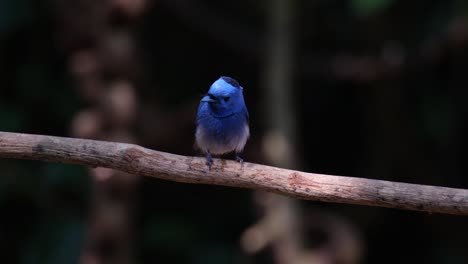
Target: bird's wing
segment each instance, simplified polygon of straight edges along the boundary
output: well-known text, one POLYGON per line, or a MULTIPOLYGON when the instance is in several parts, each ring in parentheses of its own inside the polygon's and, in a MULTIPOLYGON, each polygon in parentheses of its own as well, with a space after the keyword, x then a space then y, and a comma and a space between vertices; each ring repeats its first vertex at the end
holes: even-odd
POLYGON ((247 122, 249 123, 249 113, 247 109, 248 108, 244 106, 243 112, 244 112, 247 122))
POLYGON ((198 107, 197 113, 196 124, 197 126, 199 123, 199 121, 203 114, 202 105, 202 103, 200 103, 198 107))

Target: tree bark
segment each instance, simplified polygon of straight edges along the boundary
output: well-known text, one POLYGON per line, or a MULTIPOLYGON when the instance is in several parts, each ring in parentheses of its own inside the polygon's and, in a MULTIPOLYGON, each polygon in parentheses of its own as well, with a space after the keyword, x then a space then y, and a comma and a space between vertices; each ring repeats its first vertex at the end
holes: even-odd
POLYGON ((26 159, 87 165, 87 166, 112 168, 133 174, 153 177, 178 182, 229 186, 264 190, 300 199, 339 203, 374 206, 438 213, 461 215, 468 215, 468 190, 359 178, 310 173, 290 170, 250 163, 241 164, 231 161, 215 159, 211 171, 205 164, 205 158, 178 155, 151 150, 136 145, 130 144, 61 137, 0 132, 0 157, 7 158, 26 159))

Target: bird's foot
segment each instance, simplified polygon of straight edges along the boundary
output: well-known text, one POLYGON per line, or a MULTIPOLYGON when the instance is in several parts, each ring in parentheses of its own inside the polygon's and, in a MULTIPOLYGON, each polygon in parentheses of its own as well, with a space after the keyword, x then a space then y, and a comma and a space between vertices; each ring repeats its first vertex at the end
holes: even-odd
POLYGON ((240 154, 236 154, 235 156, 235 160, 240 163, 243 164, 244 160, 238 155, 240 154))
POLYGON ((211 154, 208 152, 206 155, 206 164, 208 167, 210 171, 211 169, 211 167, 213 163, 213 159, 211 154))

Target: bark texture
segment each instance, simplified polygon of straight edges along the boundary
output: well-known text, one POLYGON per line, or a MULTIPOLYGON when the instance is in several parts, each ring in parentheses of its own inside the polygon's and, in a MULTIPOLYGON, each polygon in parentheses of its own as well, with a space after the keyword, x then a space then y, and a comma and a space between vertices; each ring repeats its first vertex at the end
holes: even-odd
POLYGON ((468 190, 358 178, 301 172, 268 166, 249 163, 240 164, 234 161, 215 159, 211 171, 206 167, 204 158, 178 155, 151 150, 132 144, 49 136, 0 132, 0 157, 7 158, 26 159, 77 164, 95 167, 105 167, 119 170, 133 174, 153 177, 177 182, 220 185, 264 190, 281 194, 300 199, 340 203, 374 206, 439 213, 462 215, 468 215, 468 190))

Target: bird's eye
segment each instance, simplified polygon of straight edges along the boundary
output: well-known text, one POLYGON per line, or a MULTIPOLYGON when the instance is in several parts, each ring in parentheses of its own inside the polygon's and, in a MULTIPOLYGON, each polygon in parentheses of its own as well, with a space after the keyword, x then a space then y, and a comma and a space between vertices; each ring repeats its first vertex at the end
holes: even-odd
POLYGON ((227 102, 229 101, 230 97, 224 97, 224 101, 227 102))

